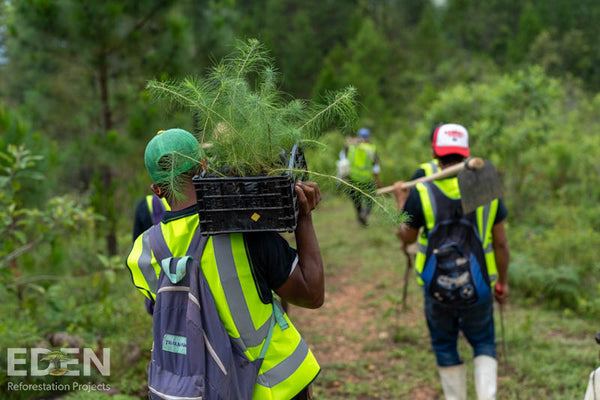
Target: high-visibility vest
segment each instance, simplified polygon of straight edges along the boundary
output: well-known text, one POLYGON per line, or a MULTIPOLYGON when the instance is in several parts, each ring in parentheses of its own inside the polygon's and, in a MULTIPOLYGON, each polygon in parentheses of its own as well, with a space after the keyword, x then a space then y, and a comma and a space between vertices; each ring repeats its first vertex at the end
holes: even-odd
POLYGON ((169 211, 171 210, 170 206, 165 198, 160 198, 153 194, 146 196, 146 204, 150 215, 151 215, 153 224, 157 224, 160 220, 165 211, 169 211))
MULTIPOLYGON (((475 211, 476 224, 484 254, 486 266, 491 286, 493 286, 497 277, 497 267, 492 242, 492 230, 497 213, 499 200, 495 198, 493 201, 485 205, 478 207, 475 211)), ((426 261, 426 253, 428 242, 428 232, 431 232, 435 225, 436 209, 435 193, 429 190, 428 185, 423 183, 419 183, 415 186, 418 191, 421 203, 425 221, 425 228, 418 238, 418 249, 415 261, 415 267, 417 274, 417 279, 420 285, 424 284, 420 276, 423 271, 426 261)), ((437 180, 432 182, 447 198, 458 200, 460 199, 460 193, 458 185, 458 179, 455 177, 450 179, 437 180)))
MULTIPOLYGON (((201 258, 201 266, 215 300, 219 315, 230 337, 237 342, 250 360, 256 359, 259 355, 268 332, 273 312, 273 305, 262 303, 257 285, 256 286, 242 233, 210 236, 201 258)), ((253 398, 270 400, 289 399, 296 395, 318 375, 320 368, 313 354, 288 317, 283 315, 288 325, 283 327, 276 324, 255 385, 253 398)), ((160 267, 154 257, 150 248, 148 233, 147 231, 136 240, 127 260, 134 284, 151 300, 155 300, 157 283, 160 267)), ((183 256, 199 224, 198 215, 194 214, 160 224, 164 236, 174 257, 183 256)))
POLYGON ((375 160, 376 148, 375 144, 364 142, 356 144, 352 144, 348 147, 347 156, 350 163, 350 171, 349 175, 350 179, 360 182, 367 182, 373 180, 373 168, 375 160))
POLYGON ((434 159, 430 161, 419 165, 419 168, 424 170, 425 174, 425 176, 428 176, 439 171, 439 167, 438 160, 434 159))

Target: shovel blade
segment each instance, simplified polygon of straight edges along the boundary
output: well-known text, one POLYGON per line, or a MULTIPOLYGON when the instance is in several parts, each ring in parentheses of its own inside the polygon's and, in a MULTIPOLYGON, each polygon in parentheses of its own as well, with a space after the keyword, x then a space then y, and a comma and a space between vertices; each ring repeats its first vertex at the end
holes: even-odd
POLYGON ((461 197, 461 201, 464 214, 468 214, 477 208, 490 202, 495 199, 503 196, 501 183, 499 178, 493 165, 489 160, 485 160, 483 168, 477 169, 465 169, 458 174, 458 181, 461 197))

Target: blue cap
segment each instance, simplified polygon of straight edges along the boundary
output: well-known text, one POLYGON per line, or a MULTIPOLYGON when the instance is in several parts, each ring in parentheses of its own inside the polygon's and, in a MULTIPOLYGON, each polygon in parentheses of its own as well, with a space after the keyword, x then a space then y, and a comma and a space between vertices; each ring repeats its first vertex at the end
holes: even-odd
POLYGON ((357 133, 359 137, 363 138, 367 138, 370 136, 370 132, 369 129, 365 128, 360 128, 357 133))

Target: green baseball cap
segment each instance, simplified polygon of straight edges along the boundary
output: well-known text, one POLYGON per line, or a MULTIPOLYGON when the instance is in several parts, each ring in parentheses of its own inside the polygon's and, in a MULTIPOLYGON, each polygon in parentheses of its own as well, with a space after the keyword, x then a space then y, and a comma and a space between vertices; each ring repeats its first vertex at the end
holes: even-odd
POLYGON ((196 138, 186 130, 178 128, 174 128, 158 132, 147 145, 145 151, 145 165, 152 179, 156 183, 162 183, 172 180, 181 174, 186 172, 200 163, 200 145, 196 138))

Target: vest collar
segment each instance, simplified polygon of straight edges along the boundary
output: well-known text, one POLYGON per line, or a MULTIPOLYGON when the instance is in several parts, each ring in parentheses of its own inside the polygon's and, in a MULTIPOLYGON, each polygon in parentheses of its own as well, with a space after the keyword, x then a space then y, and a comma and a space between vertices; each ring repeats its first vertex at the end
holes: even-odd
POLYGON ((188 207, 184 209, 176 211, 166 211, 161 221, 161 222, 166 223, 178 219, 190 216, 198 212, 198 209, 196 204, 193 205, 188 207))

